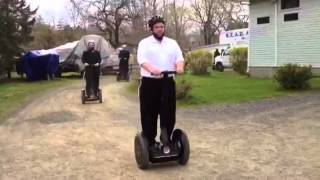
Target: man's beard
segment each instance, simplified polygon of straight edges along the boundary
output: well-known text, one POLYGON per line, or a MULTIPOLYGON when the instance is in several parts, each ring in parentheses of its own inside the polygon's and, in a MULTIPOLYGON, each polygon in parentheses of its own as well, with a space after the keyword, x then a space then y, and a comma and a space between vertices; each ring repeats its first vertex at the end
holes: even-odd
POLYGON ((160 37, 158 34, 154 33, 152 33, 154 37, 155 38, 159 41, 162 41, 163 38, 165 34, 164 32, 160 37))

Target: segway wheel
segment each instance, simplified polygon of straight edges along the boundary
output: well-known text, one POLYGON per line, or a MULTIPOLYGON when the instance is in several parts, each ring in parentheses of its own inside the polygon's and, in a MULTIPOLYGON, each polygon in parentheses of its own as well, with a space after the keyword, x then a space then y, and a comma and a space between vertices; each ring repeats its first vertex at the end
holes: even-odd
POLYGON ((146 138, 140 133, 139 133, 135 136, 134 145, 135 154, 136 162, 137 164, 140 169, 147 169, 149 166, 149 158, 148 143, 146 138))
POLYGON ((218 62, 220 63, 217 63, 216 68, 219 72, 223 72, 224 71, 224 67, 222 63, 218 62))
POLYGON ((128 74, 127 73, 126 80, 127 81, 129 82, 130 78, 130 75, 128 74))
POLYGON ((100 88, 98 92, 99 103, 102 103, 102 92, 100 88))
POLYGON ((120 81, 120 74, 117 74, 116 80, 119 81, 120 81))
POLYGON ((187 163, 189 159, 190 149, 189 141, 187 135, 182 130, 178 129, 174 130, 172 137, 173 141, 173 142, 177 143, 177 144, 181 151, 180 152, 179 158, 178 161, 179 164, 183 165, 187 164, 187 163))
POLYGON ((81 90, 81 96, 82 104, 85 104, 85 93, 86 95, 85 90, 81 90))

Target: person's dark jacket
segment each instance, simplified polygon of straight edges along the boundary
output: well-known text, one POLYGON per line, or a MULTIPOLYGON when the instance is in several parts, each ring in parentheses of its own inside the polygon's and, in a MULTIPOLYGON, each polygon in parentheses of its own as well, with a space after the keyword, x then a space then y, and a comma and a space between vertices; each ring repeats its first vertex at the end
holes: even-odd
POLYGON ((88 63, 89 65, 93 65, 97 63, 99 63, 100 65, 101 61, 101 56, 99 51, 93 50, 86 50, 88 51, 84 51, 82 55, 82 63, 88 63))
POLYGON ((119 53, 118 57, 120 60, 123 59, 127 59, 128 60, 130 56, 130 52, 127 50, 121 50, 119 53))
POLYGON ((122 50, 120 51, 118 56, 119 60, 119 67, 120 73, 124 73, 128 72, 129 68, 129 63, 130 53, 129 51, 124 49, 125 50, 122 50))
POLYGON ((216 49, 216 51, 214 53, 214 58, 221 55, 220 54, 220 53, 218 49, 216 49))

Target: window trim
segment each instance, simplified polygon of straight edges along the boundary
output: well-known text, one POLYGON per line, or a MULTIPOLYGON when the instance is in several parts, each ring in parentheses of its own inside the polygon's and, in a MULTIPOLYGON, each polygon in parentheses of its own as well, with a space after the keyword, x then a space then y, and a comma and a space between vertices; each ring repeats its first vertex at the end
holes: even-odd
POLYGON ((290 8, 286 8, 282 7, 284 6, 284 1, 287 1, 285 0, 281 0, 280 3, 280 9, 283 10, 289 10, 296 9, 300 9, 301 5, 301 1, 300 0, 296 0, 298 1, 298 5, 299 6, 290 8))
POLYGON ((257 25, 261 25, 270 24, 270 16, 265 16, 261 17, 257 17, 257 25), (260 23, 259 24, 259 19, 262 19, 260 20, 264 19, 267 18, 268 20, 268 22, 260 23))
POLYGON ((283 16, 283 20, 284 22, 288 22, 299 21, 299 17, 300 19, 299 14, 298 12, 293 12, 291 13, 285 13, 283 16), (286 16, 291 15, 297 15, 297 19, 285 20, 285 16, 288 15, 286 16))

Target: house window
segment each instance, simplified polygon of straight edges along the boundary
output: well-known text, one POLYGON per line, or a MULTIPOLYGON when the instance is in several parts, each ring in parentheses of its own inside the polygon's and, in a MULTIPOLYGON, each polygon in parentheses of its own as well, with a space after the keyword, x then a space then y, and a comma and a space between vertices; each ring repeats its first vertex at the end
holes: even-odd
POLYGON ((270 23, 270 17, 261 17, 257 18, 257 24, 266 24, 270 23))
POLYGON ((298 13, 292 13, 290 14, 285 14, 284 17, 284 21, 293 21, 298 20, 299 16, 298 18, 298 13))
POLYGON ((281 9, 285 9, 296 8, 300 7, 300 0, 281 0, 281 9))

